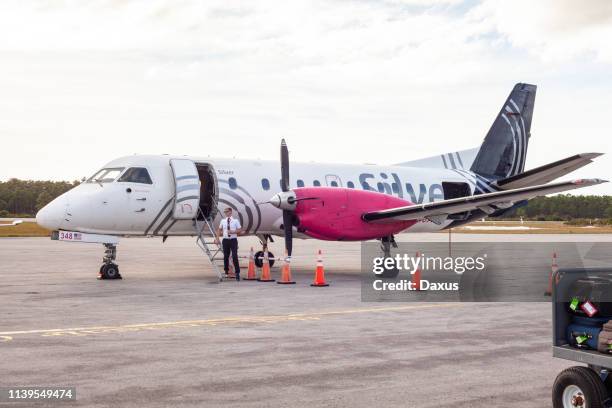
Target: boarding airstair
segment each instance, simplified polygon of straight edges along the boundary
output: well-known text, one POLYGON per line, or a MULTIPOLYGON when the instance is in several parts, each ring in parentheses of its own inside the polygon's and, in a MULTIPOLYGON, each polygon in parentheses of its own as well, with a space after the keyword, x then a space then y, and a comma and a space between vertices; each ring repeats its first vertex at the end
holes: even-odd
POLYGON ((170 159, 170 165, 174 176, 175 186, 174 206, 172 214, 174 220, 192 220, 197 238, 196 243, 208 258, 220 281, 224 279, 217 261, 223 260, 221 245, 215 241, 216 235, 213 224, 214 214, 217 212, 203 211, 200 207, 200 192, 201 184, 198 171, 194 162, 189 159, 170 159))
POLYGON ((214 271, 215 271, 220 281, 222 281, 224 276, 221 271, 219 261, 223 262, 223 253, 220 244, 215 240, 216 236, 212 218, 206 217, 201 217, 203 219, 198 219, 199 217, 194 218, 194 226, 197 238, 196 243, 209 259, 214 271))

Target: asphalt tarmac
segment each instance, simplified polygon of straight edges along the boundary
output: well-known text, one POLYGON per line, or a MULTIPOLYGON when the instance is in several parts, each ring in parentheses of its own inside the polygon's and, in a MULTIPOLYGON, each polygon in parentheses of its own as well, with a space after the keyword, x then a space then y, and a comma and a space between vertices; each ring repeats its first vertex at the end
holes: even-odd
MULTIPOLYGON (((170 238, 163 245, 160 239, 122 239, 117 258, 124 280, 102 281, 96 279, 102 255, 102 245, 58 242, 43 238, 0 238, 0 387, 45 386, 77 387, 76 403, 42 402, 34 406, 141 407, 220 407, 235 406, 258 407, 361 407, 384 406, 421 407, 550 407, 551 385, 559 371, 573 364, 551 358, 551 309, 549 303, 388 303, 361 302, 359 272, 361 246, 357 243, 323 243, 319 241, 296 241, 292 269, 297 285, 241 281, 218 282, 208 262, 190 238, 170 238), (311 288, 317 249, 322 248, 328 287, 311 288)), ((611 236, 572 236, 488 235, 483 239, 612 241, 611 236)), ((420 234, 417 239, 435 241, 448 239, 444 234, 420 234)), ((258 240, 244 237, 240 243, 243 254, 258 240)), ((478 241, 479 236, 462 234, 457 240, 478 241)), ((282 246, 280 240, 270 247, 278 255, 282 246)), ((280 271, 276 265, 271 272, 277 279, 280 271)), ((8 402, 6 406, 30 406, 8 402)))

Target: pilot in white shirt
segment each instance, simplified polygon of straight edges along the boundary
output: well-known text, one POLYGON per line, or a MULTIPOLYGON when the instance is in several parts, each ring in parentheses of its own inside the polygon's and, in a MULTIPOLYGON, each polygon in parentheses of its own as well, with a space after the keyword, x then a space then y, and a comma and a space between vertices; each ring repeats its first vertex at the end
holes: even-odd
POLYGON ((229 270, 229 258, 231 252, 236 278, 236 280, 240 281, 240 270, 238 258, 238 242, 237 238, 242 232, 240 221, 232 217, 232 209, 228 207, 224 211, 224 217, 221 221, 217 231, 217 243, 219 240, 219 235, 223 236, 222 246, 224 257, 224 270, 227 276, 229 270))

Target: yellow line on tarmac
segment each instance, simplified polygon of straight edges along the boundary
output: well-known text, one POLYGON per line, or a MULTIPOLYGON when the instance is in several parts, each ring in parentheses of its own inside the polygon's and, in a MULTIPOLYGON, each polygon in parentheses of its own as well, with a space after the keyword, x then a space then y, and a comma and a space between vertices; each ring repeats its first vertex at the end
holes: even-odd
POLYGON ((452 307, 457 307, 461 305, 453 302, 443 304, 411 305, 353 309, 304 313, 281 315, 246 316, 196 320, 121 325, 111 326, 96 326, 58 329, 43 329, 0 332, 0 342, 10 342, 15 335, 22 335, 39 334, 46 337, 67 335, 76 336, 86 336, 94 334, 111 333, 162 329, 166 328, 187 327, 214 326, 221 324, 244 323, 273 323, 285 321, 299 321, 318 320, 322 317, 327 316, 396 311, 452 307))

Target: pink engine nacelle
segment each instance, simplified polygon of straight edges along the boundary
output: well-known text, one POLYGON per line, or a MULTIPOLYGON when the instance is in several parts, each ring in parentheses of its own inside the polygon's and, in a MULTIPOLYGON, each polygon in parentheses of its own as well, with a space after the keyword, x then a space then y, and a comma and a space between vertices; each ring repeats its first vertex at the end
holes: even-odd
POLYGON ((416 223, 416 220, 402 221, 394 221, 387 223, 368 223, 362 220, 363 213, 411 205, 411 202, 389 195, 376 192, 335 187, 294 188, 293 190, 298 200, 295 209, 295 214, 299 220, 298 231, 317 239, 326 240, 351 241, 374 239, 389 236, 400 232, 416 223))

